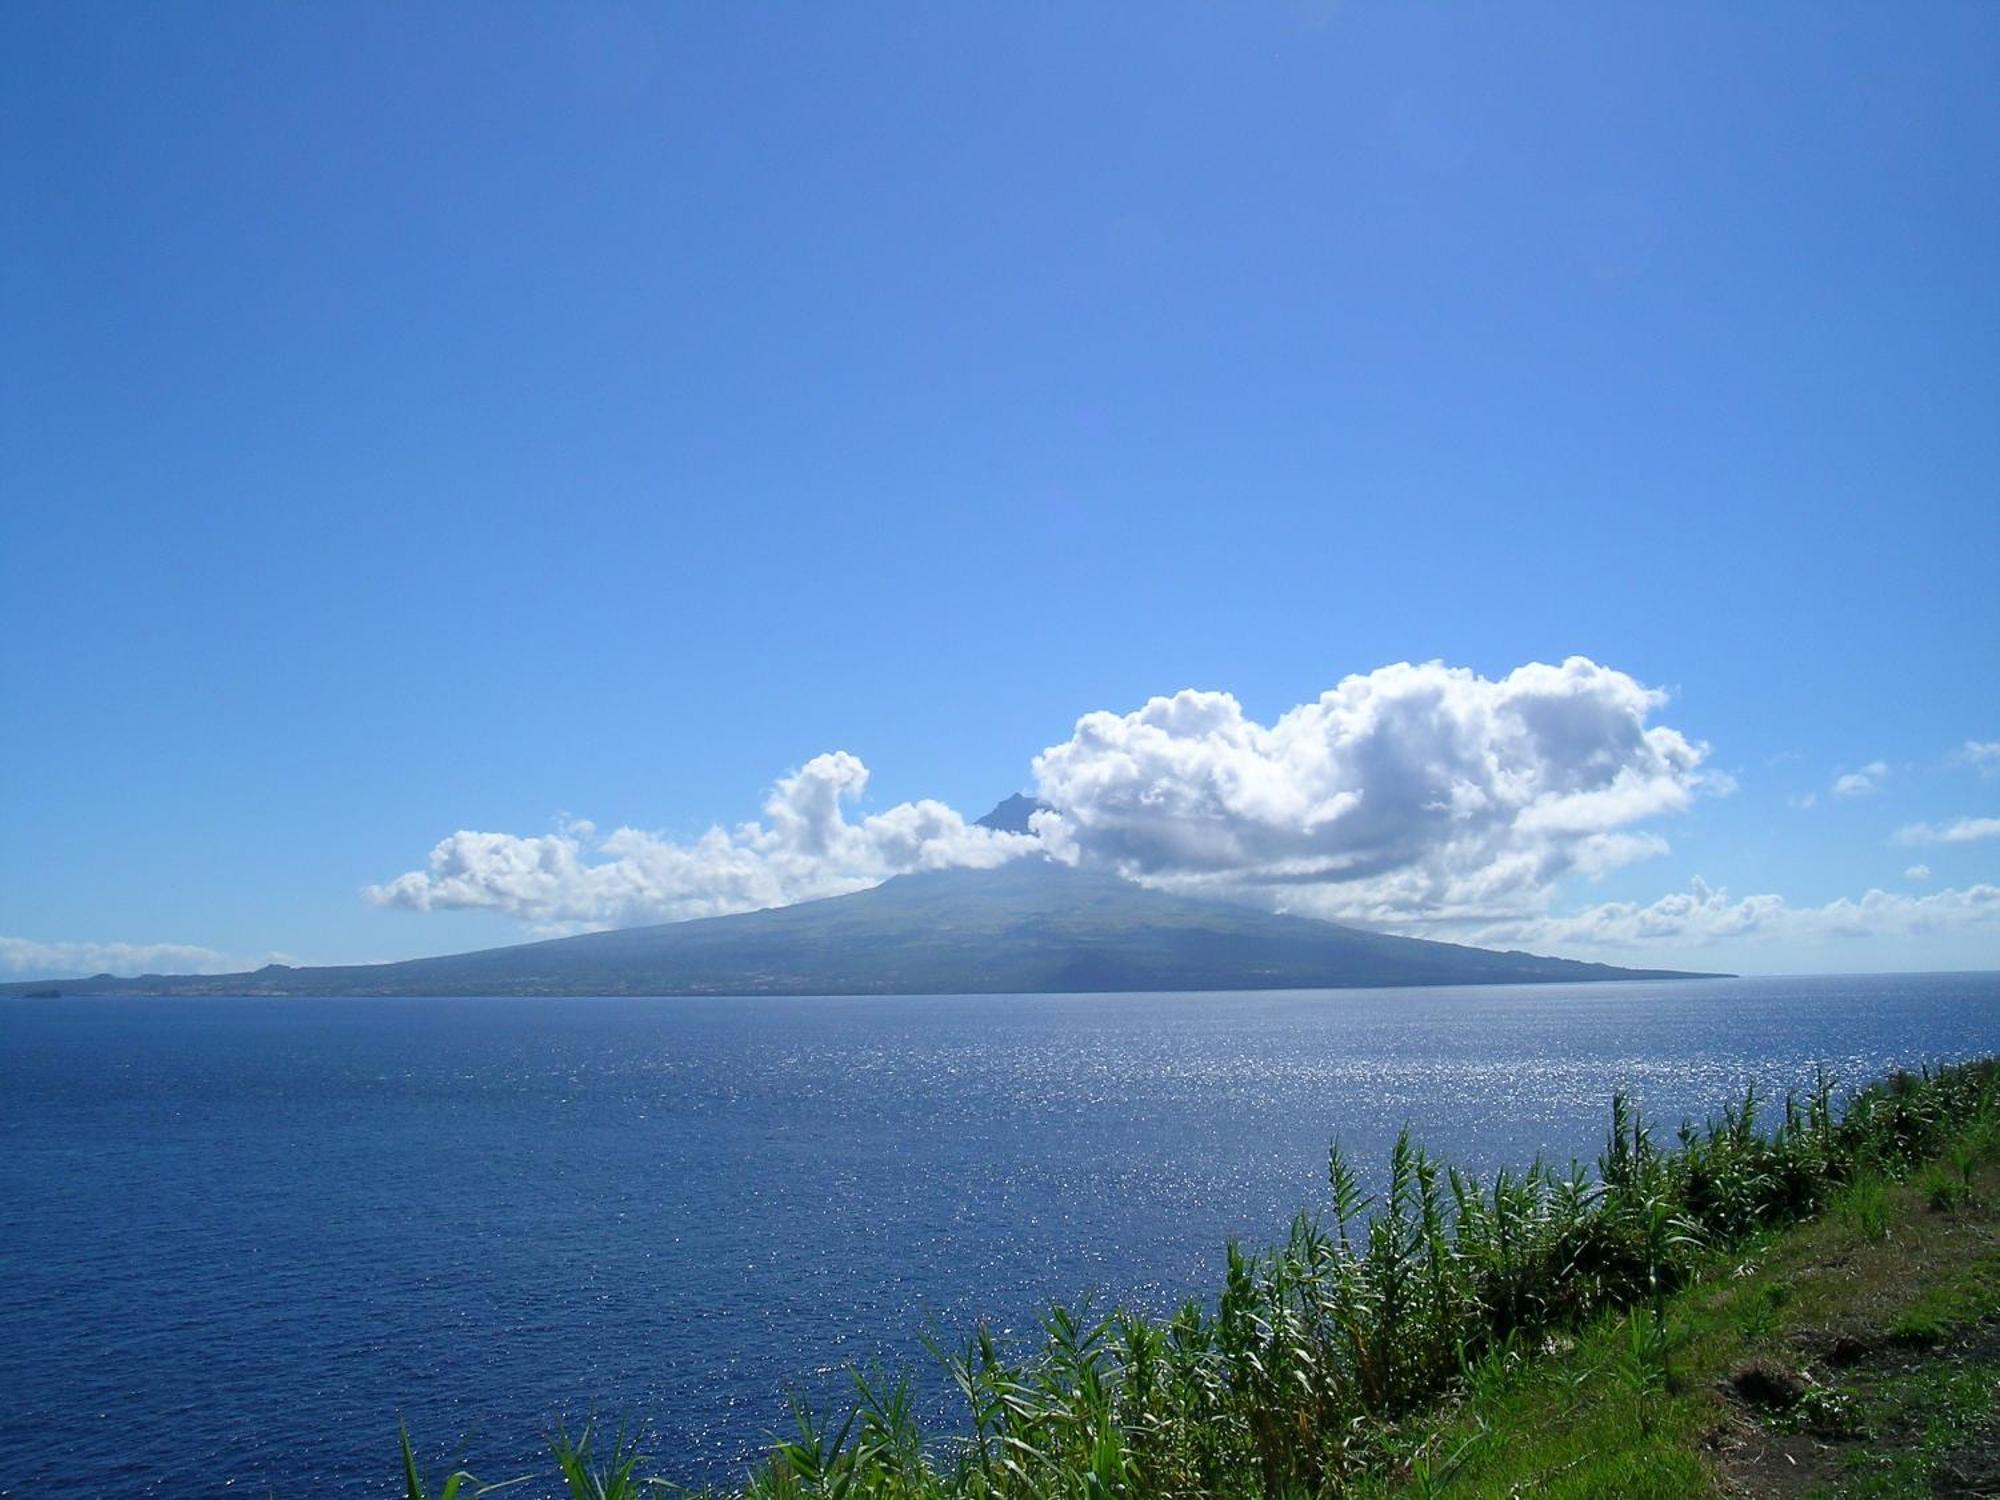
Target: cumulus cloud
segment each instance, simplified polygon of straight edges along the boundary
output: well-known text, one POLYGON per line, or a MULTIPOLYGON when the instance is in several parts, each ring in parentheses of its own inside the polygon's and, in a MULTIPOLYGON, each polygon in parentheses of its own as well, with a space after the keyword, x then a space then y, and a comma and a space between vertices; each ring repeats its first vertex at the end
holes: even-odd
POLYGON ((541 836, 457 831, 434 846, 425 865, 363 892, 374 904, 422 911, 451 908, 492 909, 555 931, 673 920, 753 910, 862 889, 901 872, 992 867, 1037 849, 1033 837, 980 828, 943 803, 922 799, 849 823, 843 807, 864 792, 870 773, 857 756, 838 751, 816 757, 775 783, 764 805, 765 821, 711 830, 685 842, 629 827, 603 835, 589 822, 571 822, 541 836))
POLYGON ((25 938, 0 936, 0 966, 15 974, 39 977, 86 977, 106 973, 128 976, 144 973, 226 973, 250 968, 249 963, 204 947, 169 943, 152 944, 117 942, 43 942, 25 938))
POLYGON ((1265 725, 1250 718, 1230 693, 1190 691, 1153 699, 1132 713, 1088 713, 1071 736, 1033 762, 1038 794, 1047 808, 1031 825, 1055 856, 1107 866, 1144 883, 1254 902, 1283 910, 1393 926, 1485 919, 1538 911, 1566 874, 1595 875, 1666 849, 1660 836, 1637 825, 1686 808, 1700 789, 1728 790, 1701 770, 1707 748, 1650 719, 1666 697, 1625 674, 1577 656, 1559 665, 1528 664, 1497 680, 1439 663, 1394 665, 1354 677, 1265 725))
POLYGON ((1917 882, 1925 882, 1932 878, 1932 872, 1926 864, 1918 863, 1907 867, 1905 871, 1905 878, 1917 882))
POLYGON ((1112 869, 1141 882, 1295 912, 1402 927, 1492 919, 1542 910, 1563 876, 1599 874, 1667 848, 1647 823, 1734 784, 1703 767, 1707 749, 1651 719, 1666 697, 1623 673, 1577 657, 1558 665, 1528 664, 1495 681, 1442 663, 1393 665, 1356 677, 1262 725, 1227 692, 1180 691, 1127 713, 1092 712, 1032 763, 1040 810, 1026 835, 986 830, 939 801, 912 802, 849 822, 844 809, 866 789, 868 769, 844 751, 820 756, 775 784, 759 821, 681 841, 627 827, 605 835, 583 822, 535 836, 461 830, 437 844, 425 865, 365 891, 375 904, 410 909, 470 908, 500 911, 553 931, 709 916, 858 890, 902 871, 990 866, 1035 853, 1112 869))
POLYGON ((1960 818, 1948 824, 1914 823, 1900 828, 1895 835, 1895 842, 1906 845, 1965 843, 2000 837, 2000 817, 1960 818))
POLYGON ((1890 769, 1886 763, 1878 760, 1851 772, 1839 776, 1831 785, 1834 796, 1853 797, 1869 795, 1877 792, 1890 773, 1890 769))
POLYGON ((1931 937, 1944 934, 2000 932, 2000 886, 1981 884, 1919 897, 1873 889, 1857 900, 1843 897, 1820 906, 1794 906, 1775 893, 1731 899, 1727 891, 1697 879, 1683 892, 1670 893, 1647 905, 1628 902, 1601 903, 1570 914, 1488 926, 1471 935, 1474 942, 1562 950, 1599 949, 1626 952, 1660 947, 1697 948, 1749 937, 1795 945, 1850 938, 1931 937))

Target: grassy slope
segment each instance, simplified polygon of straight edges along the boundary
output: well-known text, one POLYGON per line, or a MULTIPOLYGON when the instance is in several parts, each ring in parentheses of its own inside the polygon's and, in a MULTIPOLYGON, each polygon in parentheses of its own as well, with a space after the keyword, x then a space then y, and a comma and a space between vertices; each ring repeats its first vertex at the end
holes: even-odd
POLYGON ((1707 1265, 1703 1280, 1670 1300, 1668 1378, 1651 1387, 1634 1366, 1632 1321, 1609 1316, 1540 1359, 1487 1367, 1460 1409, 1441 1424, 1412 1433, 1407 1467, 1360 1492, 1491 1497, 1890 1496, 2000 1493, 2000 1151, 1989 1134, 1977 1146, 1902 1183, 1874 1175, 1847 1187, 1822 1219, 1759 1237, 1707 1265))

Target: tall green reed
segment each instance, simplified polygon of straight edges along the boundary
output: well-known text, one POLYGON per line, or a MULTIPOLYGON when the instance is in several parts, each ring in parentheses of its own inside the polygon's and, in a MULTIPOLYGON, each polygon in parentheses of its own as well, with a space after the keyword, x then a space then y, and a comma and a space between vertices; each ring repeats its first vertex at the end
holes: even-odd
MULTIPOLYGON (((1668 1300, 1713 1249, 1823 1209, 1847 1186, 1874 1173, 1900 1174, 1972 1132, 1995 1130, 2000 1065, 1990 1062, 1894 1075, 1837 1107, 1828 1075, 1774 1112, 1754 1088, 1703 1126, 1685 1125, 1665 1146, 1627 1097, 1613 1098, 1609 1134, 1594 1167, 1536 1164, 1486 1180, 1442 1166, 1404 1131, 1394 1144, 1380 1193, 1371 1195, 1338 1145, 1329 1152, 1327 1212, 1298 1216, 1283 1243, 1257 1255, 1229 1246, 1222 1287, 1211 1307, 1191 1300, 1166 1318, 1055 1305, 1025 1347, 1004 1344, 982 1326, 958 1345, 930 1344, 965 1409, 962 1431, 939 1442, 923 1438, 907 1380, 856 1375, 854 1397, 837 1423, 799 1407, 796 1435, 774 1447, 740 1492, 748 1500, 1274 1500, 1338 1494, 1353 1476, 1388 1462, 1406 1419, 1452 1393, 1504 1381, 1548 1339, 1602 1313, 1629 1309, 1628 1348, 1619 1372, 1646 1411, 1672 1378, 1668 1300)), ((1421 1494, 1448 1484, 1455 1458, 1416 1452, 1404 1467, 1421 1494)))

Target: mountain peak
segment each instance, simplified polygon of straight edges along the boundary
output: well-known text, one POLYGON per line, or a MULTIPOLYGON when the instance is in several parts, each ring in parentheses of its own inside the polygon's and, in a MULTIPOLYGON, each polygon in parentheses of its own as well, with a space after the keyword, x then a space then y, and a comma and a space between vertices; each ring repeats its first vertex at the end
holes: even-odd
POLYGON ((1046 805, 1024 794, 1016 793, 1003 800, 985 815, 976 820, 976 825, 996 831, 1025 834, 1030 832, 1030 819, 1035 812, 1049 810, 1046 805))

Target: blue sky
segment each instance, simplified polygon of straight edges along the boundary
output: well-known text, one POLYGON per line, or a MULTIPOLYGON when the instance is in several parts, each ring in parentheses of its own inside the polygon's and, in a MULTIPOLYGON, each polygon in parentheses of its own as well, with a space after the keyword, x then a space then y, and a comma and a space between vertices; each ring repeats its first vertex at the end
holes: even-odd
MULTIPOLYGON (((2000 12, 1991 7, 491 7, 9 5, 0 15, 0 925, 16 972, 70 969, 112 944, 197 946, 223 958, 371 959, 508 940, 613 914, 508 895, 392 901, 378 893, 460 829, 504 836, 539 862, 616 863, 609 830, 640 829, 654 854, 756 818, 777 778, 844 751, 870 771, 846 818, 933 798, 970 818, 1019 787, 1084 713, 1130 714, 1183 688, 1230 694, 1254 726, 1390 663, 1442 661, 1488 683, 1575 655, 1668 696, 1641 716, 1707 751, 1589 852, 1574 843, 1508 894, 1483 866, 1485 909, 1375 901, 1390 926, 1750 969, 1999 966, 2000 763, 1965 748, 2000 741, 2000 285, 2000 12), (1748 908, 1718 929, 1577 922, 1699 881, 1748 908)), ((1165 881, 1230 875, 1132 855, 1131 800, 1069 809, 1083 853, 1165 881)), ((896 868, 878 840, 845 865, 780 881, 789 900, 896 868)), ((1316 910, 1365 915, 1336 878, 1316 910)), ((1408 870, 1442 869, 1414 831, 1408 870)))

